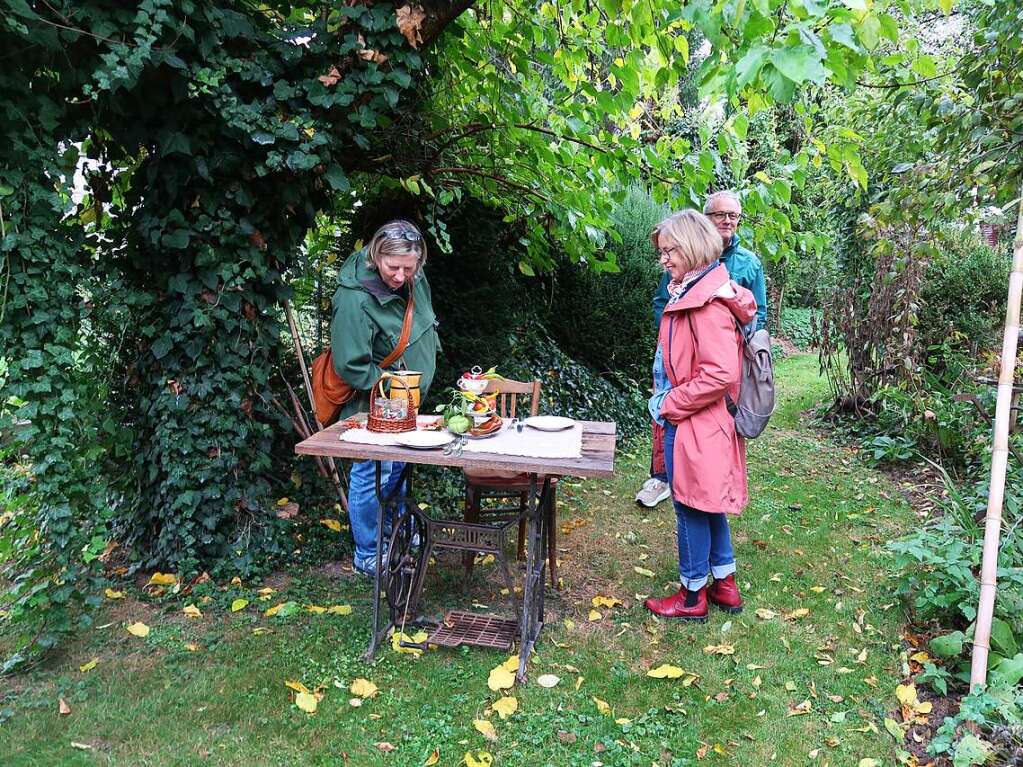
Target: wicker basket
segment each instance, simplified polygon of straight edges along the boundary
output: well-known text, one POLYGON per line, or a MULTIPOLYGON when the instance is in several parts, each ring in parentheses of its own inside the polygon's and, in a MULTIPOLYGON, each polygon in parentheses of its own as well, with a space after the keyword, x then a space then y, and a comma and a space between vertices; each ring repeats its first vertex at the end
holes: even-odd
POLYGON ((417 411, 407 384, 403 379, 390 373, 384 373, 379 380, 370 391, 369 414, 366 427, 369 431, 393 433, 412 431, 416 430, 417 411), (377 390, 384 399, 383 383, 387 379, 391 379, 391 385, 399 384, 405 388, 407 396, 407 413, 405 417, 392 417, 383 415, 377 405, 377 390))

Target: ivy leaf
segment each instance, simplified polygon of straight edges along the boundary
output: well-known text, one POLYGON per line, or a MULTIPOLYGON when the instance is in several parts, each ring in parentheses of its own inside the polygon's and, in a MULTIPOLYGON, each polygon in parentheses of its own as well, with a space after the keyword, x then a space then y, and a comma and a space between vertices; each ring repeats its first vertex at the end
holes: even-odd
POLYGON ((326 169, 323 175, 333 189, 338 192, 346 192, 350 190, 350 184, 347 176, 339 165, 331 163, 326 169))

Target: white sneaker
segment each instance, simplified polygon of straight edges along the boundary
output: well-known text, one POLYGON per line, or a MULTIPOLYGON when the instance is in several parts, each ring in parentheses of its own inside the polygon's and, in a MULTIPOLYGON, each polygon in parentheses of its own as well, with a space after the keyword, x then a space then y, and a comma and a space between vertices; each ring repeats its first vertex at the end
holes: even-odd
POLYGON ((667 482, 651 477, 645 482, 635 498, 636 502, 650 508, 654 507, 661 502, 671 497, 671 491, 667 482))

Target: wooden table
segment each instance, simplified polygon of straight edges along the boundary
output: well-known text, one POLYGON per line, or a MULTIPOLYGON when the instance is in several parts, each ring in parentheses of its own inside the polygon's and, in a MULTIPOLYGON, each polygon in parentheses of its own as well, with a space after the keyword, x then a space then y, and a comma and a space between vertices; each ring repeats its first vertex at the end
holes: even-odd
POLYGON ((446 453, 440 449, 427 450, 342 442, 340 436, 350 425, 348 421, 335 424, 299 443, 294 450, 300 454, 375 461, 379 508, 373 626, 366 658, 372 658, 381 641, 410 615, 414 619, 430 550, 435 546, 473 551, 488 548, 499 535, 503 546, 503 526, 464 522, 461 518, 437 519, 423 515, 413 497, 412 470, 415 465, 432 465, 471 469, 523 473, 529 476, 530 490, 525 519, 528 525, 528 547, 522 609, 516 625, 520 645, 518 679, 524 681, 527 661, 543 624, 547 537, 545 525, 554 523, 550 478, 559 476, 606 477, 613 476, 616 426, 612 422, 579 422, 582 428, 581 458, 534 458, 493 453, 446 453), (384 498, 381 486, 381 461, 399 461, 406 464, 393 495, 384 498), (390 541, 384 542, 385 520, 395 515, 390 541), (388 619, 382 623, 381 593, 389 605, 388 619))

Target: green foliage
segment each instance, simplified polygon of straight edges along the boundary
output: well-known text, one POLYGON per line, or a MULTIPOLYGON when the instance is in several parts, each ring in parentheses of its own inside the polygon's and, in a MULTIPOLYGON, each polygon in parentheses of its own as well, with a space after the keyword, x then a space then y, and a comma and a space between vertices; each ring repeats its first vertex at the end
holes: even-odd
MULTIPOLYGON (((943 344, 966 347, 974 353, 994 346, 1003 320, 1010 260, 1008 256, 978 243, 975 235, 966 232, 946 238, 947 245, 930 261, 921 294, 922 306, 919 316, 920 340, 928 348, 941 348, 943 344)), ((936 365, 944 366, 944 360, 952 355, 946 351, 935 360, 936 365)))
POLYGON ((801 351, 808 351, 813 348, 815 341, 814 323, 813 318, 814 310, 807 308, 788 306, 783 306, 781 320, 782 334, 789 340, 801 351))
POLYGON ((582 265, 565 265, 556 272, 548 325, 560 344, 589 365, 601 371, 615 371, 644 385, 648 385, 657 332, 653 322, 652 300, 663 273, 650 243, 650 231, 668 212, 665 207, 654 202, 644 190, 633 187, 611 215, 616 229, 621 238, 615 272, 597 272, 582 265))

